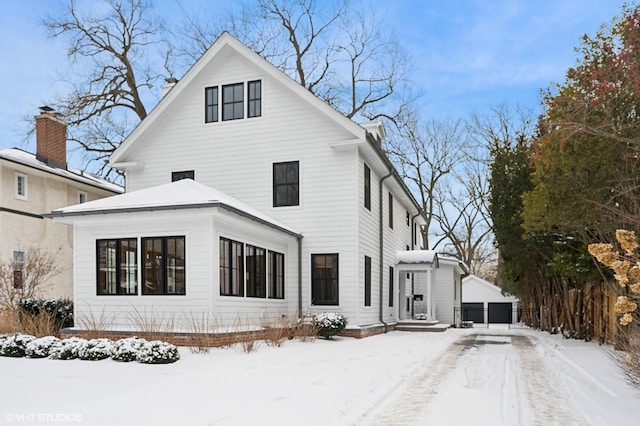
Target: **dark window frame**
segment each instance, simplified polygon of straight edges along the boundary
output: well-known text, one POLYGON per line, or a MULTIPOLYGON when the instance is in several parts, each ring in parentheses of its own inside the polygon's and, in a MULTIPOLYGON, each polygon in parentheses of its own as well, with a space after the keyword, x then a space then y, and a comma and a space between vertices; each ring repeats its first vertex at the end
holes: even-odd
POLYGON ((224 85, 222 87, 222 121, 230 121, 244 119, 244 82, 236 83, 224 85))
POLYGON ((171 182, 174 182, 185 179, 190 179, 195 180, 195 171, 193 170, 186 170, 182 171, 172 171, 171 174, 171 182))
POLYGON ((312 305, 321 306, 339 306, 339 253, 319 253, 317 254, 311 254, 311 269, 312 305), (328 264, 327 259, 331 258, 331 266, 320 269, 316 269, 316 259, 325 257, 324 265, 328 264), (320 295, 327 295, 330 297, 319 298, 320 295))
MULTIPOLYGON (((186 295, 186 236, 161 236, 159 237, 143 237, 140 244, 141 248, 143 266, 142 273, 142 281, 141 291, 143 296, 182 296, 186 295), (146 259, 147 251, 147 243, 151 241, 160 241, 160 262, 156 264, 157 258, 152 262, 150 262, 146 259), (169 261, 169 245, 173 239, 174 249, 178 248, 178 241, 182 241, 182 264, 176 262, 172 265, 169 261), (154 274, 153 279, 159 287, 160 292, 152 292, 147 289, 147 279, 150 272, 154 274), (173 271, 174 287, 173 293, 169 291, 169 281, 171 277, 171 271, 173 271), (181 275, 179 280, 179 271, 182 271, 181 275), (177 290, 181 287, 181 291, 177 290)), ((174 258, 175 260, 179 260, 177 249, 174 258)))
POLYGON ((393 308, 394 304, 394 267, 390 266, 389 269, 389 297, 388 306, 393 308))
POLYGON ((371 307, 371 277, 372 279, 371 272, 371 257, 365 255, 364 258, 364 307, 371 307))
POLYGON ((253 80, 247 82, 247 118, 253 118, 261 116, 262 106, 262 80, 253 80))
POLYGON ((284 285, 285 269, 284 254, 282 253, 269 250, 268 253, 269 264, 268 273, 268 298, 273 299, 285 299, 285 289, 284 285))
POLYGON ((246 297, 259 298, 267 298, 267 269, 266 271, 267 250, 264 248, 246 244, 245 249, 246 284, 246 297))
POLYGON ((364 205, 366 209, 371 210, 371 170, 369 166, 364 162, 364 205))
POLYGON ((220 258, 219 271, 220 276, 219 283, 221 296, 244 297, 244 243, 223 237, 220 237, 219 250, 219 260, 220 258), (240 253, 237 257, 240 263, 234 265, 234 254, 233 247, 239 248, 240 253), (227 264, 222 264, 223 254, 226 258, 227 264), (223 246, 228 246, 227 251, 223 250, 223 246))
POLYGON ((283 207, 298 206, 300 203, 300 172, 299 161, 294 161, 273 163, 272 172, 272 182, 273 186, 272 190, 273 194, 273 207, 283 207), (292 173, 291 169, 295 164, 295 173, 292 173), (289 179, 295 174, 295 180, 289 179), (284 172, 280 171, 279 168, 285 168, 284 172), (284 180, 279 179, 284 175, 284 180))
POLYGON ((138 251, 139 247, 137 238, 114 238, 110 239, 100 239, 96 240, 96 296, 137 296, 139 292, 138 280, 139 266, 138 251), (135 263, 131 266, 125 258, 124 264, 122 257, 123 243, 126 242, 128 248, 133 248, 134 257, 133 259, 135 263), (113 266, 108 266, 108 250, 105 251, 102 257, 102 243, 106 250, 111 242, 115 245, 114 249, 113 266), (133 289, 128 285, 122 285, 122 275, 123 271, 127 278, 132 275, 134 282, 133 289), (109 292, 109 286, 114 286, 115 292, 109 292), (110 272, 114 273, 110 281, 108 275, 110 272), (101 262, 103 258, 105 262, 104 266, 101 262), (107 268, 113 268, 112 272, 107 268), (103 273, 105 278, 101 280, 103 273), (133 270, 130 269, 133 265, 133 270))
POLYGON ((205 87, 205 123, 219 122, 219 93, 218 86, 205 87))

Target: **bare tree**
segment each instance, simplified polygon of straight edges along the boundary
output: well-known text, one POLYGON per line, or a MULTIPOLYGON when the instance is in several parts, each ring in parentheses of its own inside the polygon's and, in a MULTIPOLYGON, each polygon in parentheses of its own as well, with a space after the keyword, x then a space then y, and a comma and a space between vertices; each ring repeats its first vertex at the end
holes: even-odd
POLYGON ((74 81, 73 74, 66 70, 63 78, 71 87, 69 94, 50 103, 62 114, 70 126, 70 140, 76 143, 86 152, 88 162, 98 162, 98 172, 106 176, 115 172, 108 167, 108 157, 124 138, 147 114, 145 103, 154 100, 154 96, 150 91, 160 79, 159 73, 154 70, 155 49, 160 45, 168 53, 162 37, 164 27, 161 20, 155 19, 149 4, 142 0, 104 0, 108 7, 103 14, 97 14, 85 4, 80 4, 70 0, 61 16, 49 16, 43 21, 52 38, 63 38, 69 43, 68 54, 72 64, 80 65, 81 74, 74 81))
POLYGON ((439 216, 438 221, 440 230, 439 241, 449 241, 445 246, 452 245, 454 255, 469 267, 470 273, 493 282, 495 277, 497 262, 497 253, 492 244, 492 229, 488 209, 489 186, 485 167, 481 162, 467 161, 464 170, 455 173, 456 177, 453 185, 449 185, 445 188, 438 188, 438 192, 446 192, 436 197, 438 211, 447 213, 439 216))
POLYGON ((384 25, 373 13, 367 14, 361 9, 341 0, 332 0, 320 2, 313 0, 259 0, 243 2, 238 13, 231 14, 227 21, 213 23, 207 18, 187 14, 178 36, 184 41, 179 52, 192 60, 198 58, 223 30, 228 30, 251 48, 303 86, 349 118, 383 119, 395 122, 412 102, 408 82, 407 56, 392 35, 383 32, 384 25))
POLYGON ((447 181, 453 177, 453 173, 459 162, 464 151, 464 142, 461 123, 457 121, 443 121, 431 120, 421 126, 415 118, 405 117, 398 135, 391 138, 386 147, 387 152, 392 160, 400 169, 400 174, 417 197, 419 202, 427 217, 426 227, 422 231, 423 249, 434 249, 443 241, 440 223, 448 212, 444 211, 447 181))
POLYGON ((57 260, 57 256, 58 252, 51 252, 46 250, 39 246, 33 246, 25 250, 20 251, 26 253, 25 258, 13 259, 8 262, 0 262, 0 307, 4 307, 12 309, 17 308, 20 299, 36 297, 41 292, 48 281, 63 272, 64 268, 60 266, 57 260))

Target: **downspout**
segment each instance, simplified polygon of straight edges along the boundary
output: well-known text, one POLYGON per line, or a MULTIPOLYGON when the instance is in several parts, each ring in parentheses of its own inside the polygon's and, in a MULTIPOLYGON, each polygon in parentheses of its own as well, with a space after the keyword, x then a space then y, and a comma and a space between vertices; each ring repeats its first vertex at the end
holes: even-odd
POLYGON ((383 232, 384 234, 383 211, 383 182, 387 179, 392 176, 392 172, 390 172, 379 180, 379 186, 379 258, 380 256, 379 265, 379 317, 380 321, 384 326, 384 333, 388 333, 388 324, 384 321, 383 308, 383 304, 384 300, 383 296, 384 282, 383 284, 384 271, 383 232))
POLYGON ((297 238, 298 248, 298 316, 300 319, 304 317, 302 311, 302 273, 301 269, 302 263, 302 252, 301 247, 302 241, 302 237, 300 234, 297 238))

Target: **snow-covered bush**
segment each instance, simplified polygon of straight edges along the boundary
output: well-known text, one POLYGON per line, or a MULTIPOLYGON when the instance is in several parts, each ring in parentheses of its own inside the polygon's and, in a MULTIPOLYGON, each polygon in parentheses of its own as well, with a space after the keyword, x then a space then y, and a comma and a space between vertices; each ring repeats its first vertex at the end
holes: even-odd
POLYGON ((104 338, 99 338, 95 339, 91 339, 87 341, 87 344, 81 347, 78 352, 78 358, 85 360, 89 360, 93 361, 98 360, 102 360, 110 357, 112 352, 113 347, 113 343, 111 340, 104 338))
POLYGON ((5 337, 2 341, 2 345, 0 348, 0 355, 10 357, 21 357, 25 356, 25 352, 27 344, 37 338, 31 335, 17 333, 17 334, 5 336, 5 337))
POLYGON ((32 316, 37 316, 42 313, 46 313, 54 317, 59 328, 71 327, 74 325, 73 314, 73 301, 69 299, 47 299, 23 298, 18 302, 18 306, 21 308, 22 312, 32 316))
POLYGON ((332 336, 336 335, 345 330, 347 322, 343 315, 338 313, 327 312, 314 315, 313 320, 318 335, 329 340, 332 336))
POLYGON ((75 337, 71 337, 66 339, 62 340, 57 344, 52 346, 50 350, 50 358, 53 359, 65 360, 74 359, 78 358, 80 353, 86 349, 88 342, 86 339, 75 337))
POLYGON ((49 356, 52 347, 59 345, 60 339, 54 336, 44 336, 31 341, 26 345, 25 351, 25 355, 30 358, 44 358, 49 356))
POLYGON ((111 352, 111 358, 116 361, 127 362, 135 361, 137 359, 138 353, 140 349, 147 341, 144 339, 136 337, 131 337, 129 338, 121 339, 113 343, 113 346, 111 352))
POLYGON ((146 342, 138 349, 137 361, 141 363, 150 364, 166 364, 175 362, 181 358, 177 346, 157 340, 153 341, 146 342))

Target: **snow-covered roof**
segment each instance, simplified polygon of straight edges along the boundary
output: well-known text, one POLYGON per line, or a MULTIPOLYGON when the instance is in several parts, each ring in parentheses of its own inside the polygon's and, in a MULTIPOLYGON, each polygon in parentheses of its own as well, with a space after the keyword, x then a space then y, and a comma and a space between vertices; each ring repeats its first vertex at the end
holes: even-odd
POLYGON ((0 149, 0 158, 29 167, 37 169, 69 179, 116 193, 122 193, 123 189, 121 186, 100 178, 84 171, 70 167, 66 169, 51 166, 37 159, 35 155, 17 148, 0 149))
POLYGON ((494 284, 475 275, 468 275, 467 277, 463 278, 462 282, 463 286, 472 285, 474 284, 482 286, 494 292, 502 295, 505 299, 514 300, 519 300, 515 296, 507 294, 503 295, 502 288, 494 284))
POLYGON ((438 262, 438 256, 435 250, 408 250, 406 251, 401 251, 397 252, 397 260, 396 258, 398 264, 433 264, 438 262))
POLYGON ((439 261, 441 261, 450 264, 456 264, 461 269, 461 273, 465 274, 469 274, 469 269, 467 265, 462 262, 461 260, 454 256, 442 254, 441 253, 438 257, 439 261))
POLYGON ((294 235, 300 235, 297 231, 274 219, 257 209, 227 194, 190 179, 184 179, 178 181, 93 201, 61 208, 54 210, 48 217, 82 216, 95 214, 126 213, 142 211, 198 208, 217 207, 224 207, 237 213, 278 228, 294 235))

